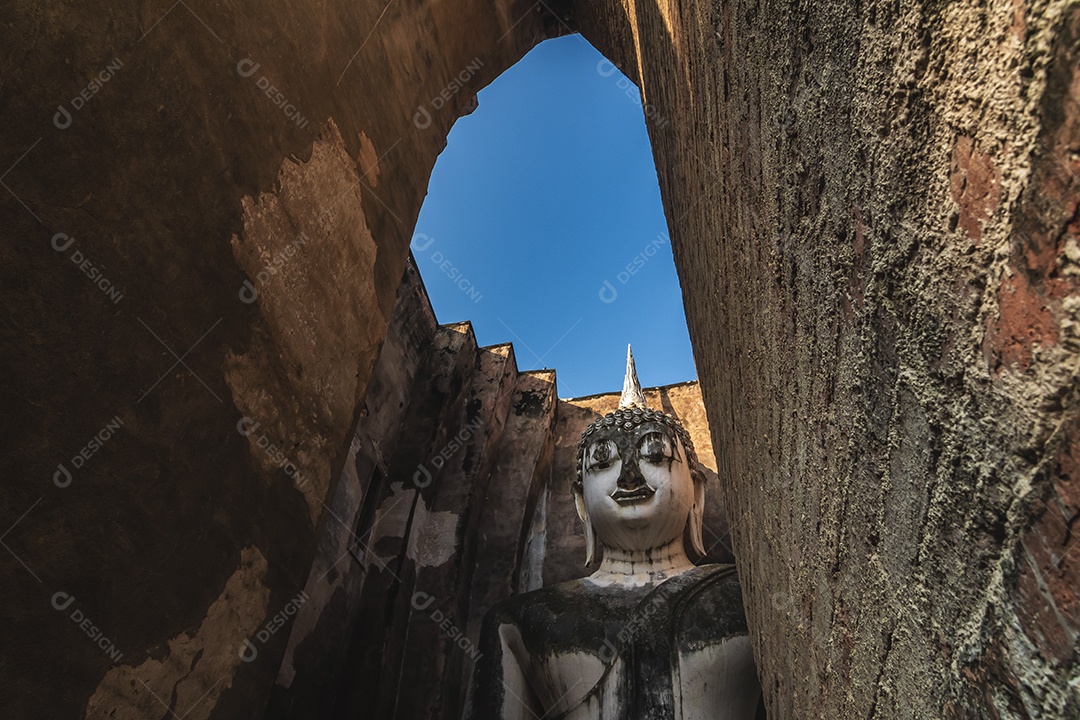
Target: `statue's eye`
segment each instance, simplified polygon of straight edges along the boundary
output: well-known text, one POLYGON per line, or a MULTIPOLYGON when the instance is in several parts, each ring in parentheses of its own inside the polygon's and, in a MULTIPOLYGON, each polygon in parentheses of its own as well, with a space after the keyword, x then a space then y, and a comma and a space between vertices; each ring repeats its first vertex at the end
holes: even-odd
POLYGON ((650 462, 658 464, 667 460, 670 460, 673 456, 670 439, 662 433, 656 432, 650 432, 643 436, 639 443, 639 453, 642 458, 650 462))
POLYGON ((602 440, 593 444, 589 449, 586 459, 586 466, 587 470, 605 469, 619 459, 618 449, 611 440, 602 440))

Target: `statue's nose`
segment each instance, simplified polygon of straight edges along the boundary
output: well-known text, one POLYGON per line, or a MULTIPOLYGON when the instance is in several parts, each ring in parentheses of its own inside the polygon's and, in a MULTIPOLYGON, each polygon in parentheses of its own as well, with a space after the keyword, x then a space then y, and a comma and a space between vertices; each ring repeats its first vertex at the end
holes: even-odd
POLYGON ((620 488, 627 489, 634 488, 641 485, 645 482, 636 457, 623 461, 620 475, 618 479, 617 483, 620 488))

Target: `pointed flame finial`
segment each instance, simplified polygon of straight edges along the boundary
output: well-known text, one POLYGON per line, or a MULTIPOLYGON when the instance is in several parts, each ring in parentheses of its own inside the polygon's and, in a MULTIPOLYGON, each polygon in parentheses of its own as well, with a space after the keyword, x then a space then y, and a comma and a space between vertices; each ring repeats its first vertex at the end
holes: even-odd
POLYGON ((631 347, 628 343, 628 349, 626 371, 623 390, 619 405, 619 408, 635 407, 646 408, 646 402, 638 378, 631 347))

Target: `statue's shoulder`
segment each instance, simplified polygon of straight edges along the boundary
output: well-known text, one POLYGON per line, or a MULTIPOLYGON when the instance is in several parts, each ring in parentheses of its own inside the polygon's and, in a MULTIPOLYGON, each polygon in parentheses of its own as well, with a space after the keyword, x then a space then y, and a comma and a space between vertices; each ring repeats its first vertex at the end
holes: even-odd
POLYGON ((693 591, 694 601, 686 605, 683 626, 690 636, 700 636, 699 640, 718 639, 748 634, 748 629, 743 606, 741 587, 735 566, 712 564, 699 566, 692 572, 696 575, 693 591))
POLYGON ((738 572, 736 566, 731 564, 704 564, 695 567, 692 572, 699 578, 699 582, 713 586, 722 592, 740 592, 740 586, 738 572))
POLYGON ((606 647, 604 641, 615 636, 626 623, 642 596, 642 592, 628 592, 623 589, 599 587, 582 579, 561 583, 507 598, 493 606, 486 614, 482 636, 487 638, 514 637, 530 655, 544 657, 565 652, 590 651, 606 647), (506 636, 507 626, 513 627, 516 632, 506 636))
POLYGON ((507 624, 520 625, 529 620, 536 620, 545 617, 561 615, 578 604, 582 593, 582 584, 580 580, 572 580, 554 585, 511 596, 497 603, 489 609, 485 617, 485 623, 497 625, 507 624))

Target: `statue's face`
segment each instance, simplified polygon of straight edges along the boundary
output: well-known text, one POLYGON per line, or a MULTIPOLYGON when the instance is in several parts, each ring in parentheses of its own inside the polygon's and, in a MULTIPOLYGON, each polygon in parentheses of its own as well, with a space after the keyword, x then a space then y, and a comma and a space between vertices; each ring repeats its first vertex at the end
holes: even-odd
POLYGON ((631 550, 645 550, 665 545, 682 534, 694 499, 694 485, 685 450, 671 429, 660 423, 647 421, 628 429, 612 428, 596 433, 585 448, 582 479, 584 502, 595 532, 605 545, 631 550))

